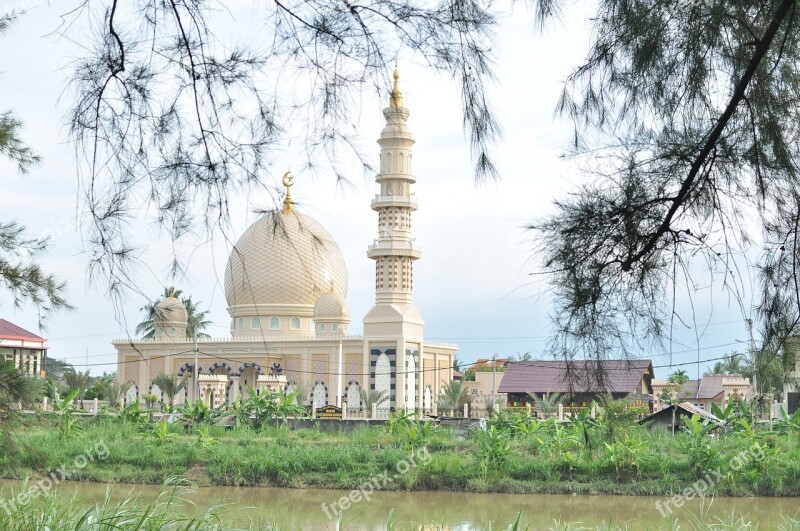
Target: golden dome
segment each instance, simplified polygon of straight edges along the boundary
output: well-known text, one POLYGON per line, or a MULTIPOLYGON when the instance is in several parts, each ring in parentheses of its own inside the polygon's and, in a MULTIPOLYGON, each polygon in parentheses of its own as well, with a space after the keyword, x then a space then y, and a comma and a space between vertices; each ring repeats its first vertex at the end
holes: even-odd
POLYGON ((328 293, 322 294, 317 301, 314 308, 314 321, 318 323, 325 321, 350 322, 350 317, 349 308, 345 298, 338 292, 333 290, 328 293))
POLYGON ((229 257, 225 273, 225 292, 230 313, 234 316, 236 306, 266 306, 289 305, 307 306, 310 312, 320 295, 328 291, 331 285, 340 293, 347 294, 347 275, 345 263, 339 248, 329 233, 311 217, 292 209, 288 212, 274 211, 267 213, 249 227, 236 243, 229 257))
POLYGON ((170 295, 157 304, 154 316, 154 321, 156 325, 163 326, 176 325, 185 327, 188 320, 188 315, 184 304, 174 296, 170 295))

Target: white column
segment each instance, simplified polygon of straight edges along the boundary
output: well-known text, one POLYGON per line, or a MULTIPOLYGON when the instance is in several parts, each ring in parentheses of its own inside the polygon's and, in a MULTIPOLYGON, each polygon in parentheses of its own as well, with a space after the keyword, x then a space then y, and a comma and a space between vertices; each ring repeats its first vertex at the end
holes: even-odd
POLYGON ((239 394, 240 376, 232 376, 231 379, 232 383, 231 390, 231 394, 230 398, 232 404, 234 402, 239 398, 239 394))
POLYGON ((342 407, 341 401, 342 393, 343 364, 343 346, 341 341, 339 341, 338 350, 338 365, 337 386, 336 407, 342 407))
POLYGON ((405 410, 407 402, 406 401, 406 369, 405 343, 401 337, 395 342, 396 348, 395 379, 396 386, 395 389, 395 408, 398 410, 405 410))
POLYGON ((425 376, 424 367, 424 356, 422 338, 420 338, 418 353, 417 374, 417 409, 424 412, 424 393, 425 383, 424 374, 425 376))

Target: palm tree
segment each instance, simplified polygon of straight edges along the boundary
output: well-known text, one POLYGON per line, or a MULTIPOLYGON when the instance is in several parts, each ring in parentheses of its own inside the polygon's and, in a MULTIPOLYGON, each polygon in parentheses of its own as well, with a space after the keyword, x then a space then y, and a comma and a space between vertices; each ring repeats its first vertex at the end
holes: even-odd
POLYGON ((361 402, 363 409, 368 412, 372 410, 373 405, 378 406, 389 400, 388 392, 362 388, 359 391, 361 402))
POLYGON ((671 383, 676 384, 679 386, 689 380, 688 373, 684 370, 676 370, 668 376, 668 382, 671 383))
POLYGON ((540 399, 535 393, 528 393, 535 400, 535 408, 539 413, 539 418, 546 418, 552 416, 554 412, 558 410, 558 406, 562 399, 562 393, 544 393, 540 399))
POLYGON ((155 377, 152 382, 155 385, 167 396, 169 406, 172 407, 174 402, 174 398, 186 385, 186 378, 179 380, 176 374, 168 375, 162 373, 155 377))
POLYGON ((113 407, 117 407, 122 400, 123 397, 127 392, 131 385, 132 382, 120 383, 112 379, 107 379, 102 381, 100 385, 102 386, 104 395, 106 396, 110 406, 113 407))
POLYGON ((196 304, 192 300, 190 295, 189 297, 180 298, 187 311, 187 328, 186 333, 188 338, 194 338, 196 332, 196 337, 201 338, 211 338, 207 333, 200 332, 212 324, 211 320, 206 319, 208 311, 199 311, 196 304))
POLYGON ((745 364, 742 363, 742 354, 735 352, 733 352, 727 355, 724 355, 722 361, 715 363, 713 370, 713 374, 734 375, 741 375, 746 369, 745 364))
POLYGON ((85 394, 88 389, 91 380, 91 376, 88 370, 84 372, 73 370, 75 369, 70 369, 64 372, 65 379, 69 392, 77 390, 76 398, 81 401, 81 408, 83 405, 83 399, 85 394))
POLYGON ((463 363, 457 356, 453 358, 452 363, 452 370, 463 373, 463 363))
POLYGON ((441 387, 440 396, 438 402, 438 409, 445 411, 460 411, 467 402, 468 402, 467 389, 461 381, 452 381, 441 387))
POLYGON ((158 304, 165 298, 171 297, 180 298, 187 312, 187 321, 186 338, 194 338, 195 331, 198 338, 206 338, 211 337, 201 331, 212 324, 212 321, 206 319, 208 311, 199 311, 197 307, 199 303, 195 303, 190 296, 182 297, 182 290, 171 287, 165 288, 163 296, 159 297, 153 302, 147 304, 141 307, 140 311, 145 312, 145 319, 137 325, 135 332, 145 339, 151 339, 155 337, 155 321, 158 304))

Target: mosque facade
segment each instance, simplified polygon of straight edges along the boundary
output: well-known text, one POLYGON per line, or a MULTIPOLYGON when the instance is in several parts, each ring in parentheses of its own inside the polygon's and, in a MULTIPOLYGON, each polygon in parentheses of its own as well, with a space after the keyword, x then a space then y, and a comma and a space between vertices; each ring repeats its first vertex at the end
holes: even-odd
POLYGON ((182 302, 169 296, 156 305, 154 339, 113 341, 118 353, 118 381, 131 384, 125 397, 127 404, 149 394, 166 399, 152 380, 160 374, 185 376, 187 384, 175 402, 201 400, 214 407, 234 402, 237 398, 265 388, 298 391, 303 403, 361 409, 361 389, 381 390, 389 399, 381 408, 431 411, 443 385, 450 383, 456 345, 429 342, 424 339, 424 319, 413 301, 413 264, 422 257, 412 238, 411 220, 418 203, 412 190, 416 182, 412 169, 412 136, 407 125, 409 114, 399 88, 397 69, 389 106, 382 111, 387 122, 380 135, 380 167, 375 180, 379 189, 370 206, 378 215, 378 235, 366 252, 375 263, 375 304, 363 319, 363 337, 347 334, 351 319, 347 302, 348 274, 341 252, 333 237, 316 220, 298 210, 291 199, 292 175, 287 172, 282 181, 287 190, 282 209, 265 213, 244 232, 234 246, 225 268, 224 285, 231 327, 230 338, 186 339, 187 315, 182 302))

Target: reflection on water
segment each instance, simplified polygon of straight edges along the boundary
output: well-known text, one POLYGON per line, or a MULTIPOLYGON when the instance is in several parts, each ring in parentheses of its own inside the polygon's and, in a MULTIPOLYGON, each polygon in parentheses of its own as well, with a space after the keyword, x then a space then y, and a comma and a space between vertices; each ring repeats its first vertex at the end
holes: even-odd
MULTIPOLYGON (((446 525, 449 529, 465 531, 506 526, 523 510, 522 521, 532 529, 549 529, 558 522, 593 527, 603 524, 631 529, 670 527, 677 517, 683 528, 692 528, 693 517, 685 515, 687 510, 695 516, 707 511, 706 522, 720 517, 729 522, 732 512, 758 525, 758 529, 768 529, 783 522, 782 516, 796 516, 800 511, 800 498, 720 498, 705 501, 693 500, 666 518, 662 517, 655 504, 666 499, 657 497, 479 494, 444 492, 401 492, 383 491, 374 493, 349 507, 343 514, 347 529, 376 530, 385 529, 390 511, 394 508, 393 521, 399 522, 401 529, 413 528, 423 523, 446 525)), ((245 525, 249 522, 273 522, 282 528, 335 529, 336 519, 334 515, 347 491, 315 489, 302 490, 252 487, 203 487, 186 497, 197 505, 196 512, 212 505, 225 505, 227 516, 245 525)), ((88 505, 105 497, 107 486, 102 484, 64 482, 58 486, 58 493, 67 496, 77 495, 78 500, 88 505)), ((157 486, 110 484, 112 495, 116 500, 131 495, 141 495, 144 500, 154 500, 160 491, 157 486)), ((22 482, 0 480, 0 489, 18 488, 22 482)), ((192 506, 187 504, 186 511, 191 512, 192 506)))

